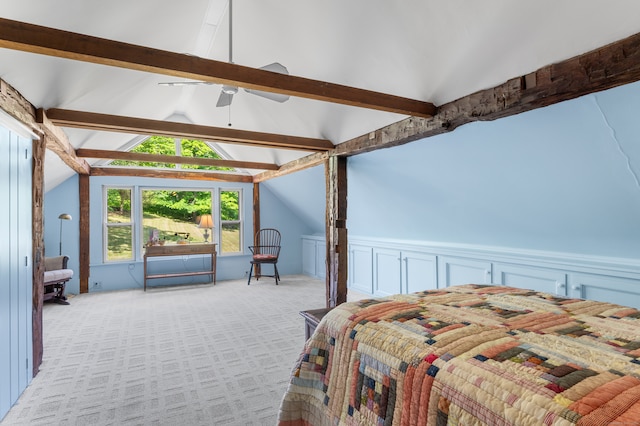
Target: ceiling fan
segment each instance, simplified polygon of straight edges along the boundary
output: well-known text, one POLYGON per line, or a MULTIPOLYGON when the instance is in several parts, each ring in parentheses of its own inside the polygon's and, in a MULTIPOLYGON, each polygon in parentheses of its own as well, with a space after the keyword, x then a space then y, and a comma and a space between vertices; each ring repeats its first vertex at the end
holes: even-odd
MULTIPOLYGON (((215 107, 230 106, 234 95, 238 93, 239 89, 237 86, 227 85, 223 85, 215 107)), ((281 103, 288 100, 290 96, 281 94, 262 91, 249 89, 244 89, 246 92, 272 100, 281 103)), ((229 0, 229 8, 228 12, 229 22, 229 63, 233 63, 232 56, 233 51, 232 36, 232 0, 229 0)), ((259 69, 289 75, 287 68, 278 62, 275 62, 259 68, 259 69)), ((173 86, 192 85, 210 85, 215 83, 200 81, 185 81, 183 82, 170 82, 158 83, 161 85, 173 86)))

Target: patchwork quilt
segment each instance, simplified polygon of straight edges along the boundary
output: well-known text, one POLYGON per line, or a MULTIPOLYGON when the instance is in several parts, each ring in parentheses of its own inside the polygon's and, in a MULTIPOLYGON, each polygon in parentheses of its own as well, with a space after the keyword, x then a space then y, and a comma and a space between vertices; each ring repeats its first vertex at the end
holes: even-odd
POLYGON ((535 425, 640 425, 640 312, 635 309, 602 302, 562 298, 540 292, 492 285, 463 285, 445 289, 346 303, 337 307, 322 319, 295 366, 279 412, 279 425, 535 425))

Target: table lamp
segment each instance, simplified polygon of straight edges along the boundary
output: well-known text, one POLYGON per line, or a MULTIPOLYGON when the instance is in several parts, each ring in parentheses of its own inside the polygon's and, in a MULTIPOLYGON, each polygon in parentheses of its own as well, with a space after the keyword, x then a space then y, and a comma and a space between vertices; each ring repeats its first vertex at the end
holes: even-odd
POLYGON ((204 242, 207 243, 210 235, 208 230, 213 228, 213 224, 212 217, 210 214, 206 214, 201 216, 198 226, 200 228, 204 228, 204 232, 203 236, 204 238, 204 242))

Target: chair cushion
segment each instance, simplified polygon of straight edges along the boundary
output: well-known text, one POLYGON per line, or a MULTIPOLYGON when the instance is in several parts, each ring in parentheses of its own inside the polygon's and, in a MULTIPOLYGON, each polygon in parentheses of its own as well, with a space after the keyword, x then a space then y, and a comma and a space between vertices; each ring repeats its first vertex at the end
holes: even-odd
POLYGON ((44 262, 45 271, 50 271, 64 269, 64 260, 66 256, 58 256, 54 257, 45 257, 44 262))
POLYGON ((277 256, 270 254, 255 254, 253 257, 254 260, 262 261, 271 260, 276 260, 277 258, 277 256))
POLYGON ((73 276, 73 270, 69 269, 59 269, 57 270, 45 271, 44 276, 44 284, 60 282, 70 280, 73 276))

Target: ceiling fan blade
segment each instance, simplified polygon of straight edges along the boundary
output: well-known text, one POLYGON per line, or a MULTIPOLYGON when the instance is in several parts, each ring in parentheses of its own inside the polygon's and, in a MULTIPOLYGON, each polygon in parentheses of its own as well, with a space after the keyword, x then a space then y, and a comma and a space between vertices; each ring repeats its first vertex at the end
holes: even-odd
POLYGON ((158 85, 165 86, 180 86, 199 85, 212 85, 216 83, 214 83, 202 81, 177 81, 173 82, 159 82, 158 85))
POLYGON ((233 94, 226 93, 223 91, 221 91, 220 95, 216 104, 216 107, 220 107, 229 106, 232 102, 233 98, 233 94))
MULTIPOLYGON (((254 95, 260 96, 281 103, 286 102, 290 96, 281 94, 269 92, 255 90, 249 89, 245 89, 245 91, 254 95)), ((272 63, 259 68, 262 70, 288 75, 289 74, 287 68, 278 62, 272 63)))
POLYGON ((266 65, 262 67, 259 69, 264 70, 278 73, 282 74, 289 75, 287 68, 281 64, 277 62, 274 62, 274 63, 266 65))
POLYGON ((245 89, 245 91, 251 94, 255 95, 278 102, 282 103, 288 101, 289 97, 290 96, 281 94, 269 92, 254 90, 249 89, 245 89))
MULTIPOLYGON (((210 85, 217 84, 212 82, 202 81, 171 81, 167 82, 160 82, 156 84, 163 86, 178 86, 201 85, 210 85)), ((259 68, 259 69, 282 74, 289 75, 287 68, 278 62, 273 63, 264 66, 259 68)), ((226 86, 229 87, 234 87, 232 86, 226 86)))

